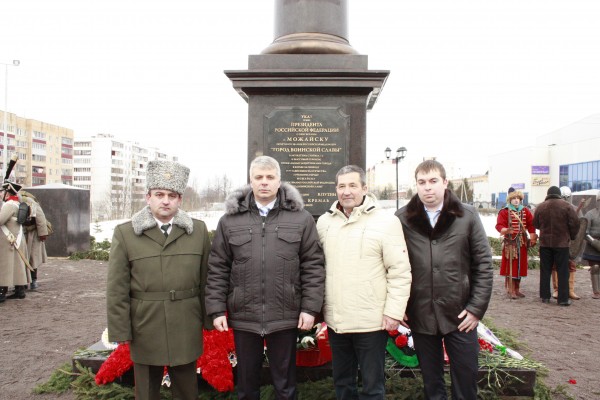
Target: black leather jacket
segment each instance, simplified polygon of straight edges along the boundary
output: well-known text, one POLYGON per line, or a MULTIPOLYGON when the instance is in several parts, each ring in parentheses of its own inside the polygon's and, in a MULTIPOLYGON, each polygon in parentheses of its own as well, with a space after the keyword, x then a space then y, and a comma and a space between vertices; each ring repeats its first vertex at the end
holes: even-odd
POLYGON ((491 296, 493 281, 491 250, 488 239, 478 214, 474 208, 461 203, 453 193, 446 189, 442 211, 434 228, 432 228, 422 203, 416 194, 407 205, 395 213, 403 225, 412 271, 412 281, 411 292, 407 308, 408 324, 414 332, 425 334, 446 334, 456 330, 461 321, 457 316, 465 309, 481 319, 486 312, 491 296))

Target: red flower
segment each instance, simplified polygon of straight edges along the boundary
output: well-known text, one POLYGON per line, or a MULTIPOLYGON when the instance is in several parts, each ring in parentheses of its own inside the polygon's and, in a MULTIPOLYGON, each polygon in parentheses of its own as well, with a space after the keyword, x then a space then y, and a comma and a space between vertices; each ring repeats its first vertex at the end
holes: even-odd
POLYGON ((125 343, 123 344, 119 344, 117 348, 111 353, 101 366, 95 378, 96 385, 103 385, 112 382, 117 378, 122 376, 126 372, 133 366, 133 362, 131 361, 129 344, 125 343))
POLYGON ((407 336, 403 335, 399 335, 395 340, 395 343, 398 348, 402 348, 408 345, 408 340, 407 336))
POLYGON ((569 384, 575 384, 578 382, 574 379, 569 379, 569 384))
POLYGON ((234 387, 233 382, 233 373, 231 364, 229 360, 229 353, 235 351, 232 328, 225 332, 220 332, 216 330, 203 330, 203 353, 197 362, 197 366, 201 369, 202 376, 209 384, 220 392, 233 391, 234 387))
POLYGON ((392 338, 397 336, 398 334, 399 336, 399 332, 398 330, 394 330, 392 331, 388 331, 389 336, 392 337, 392 338))

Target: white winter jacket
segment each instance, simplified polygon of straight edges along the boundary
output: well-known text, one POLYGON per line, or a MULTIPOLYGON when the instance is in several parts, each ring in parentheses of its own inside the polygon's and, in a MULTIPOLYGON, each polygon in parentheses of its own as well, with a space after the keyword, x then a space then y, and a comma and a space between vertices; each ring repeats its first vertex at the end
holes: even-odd
POLYGON ((337 200, 328 211, 319 218, 317 228, 325 255, 326 284, 324 306, 324 318, 328 326, 338 333, 370 332, 382 329, 383 315, 399 320, 403 319, 410 292, 411 272, 408 254, 401 223, 394 215, 379 208, 375 197, 369 193, 365 197, 362 205, 354 208, 348 219, 337 207, 337 200))

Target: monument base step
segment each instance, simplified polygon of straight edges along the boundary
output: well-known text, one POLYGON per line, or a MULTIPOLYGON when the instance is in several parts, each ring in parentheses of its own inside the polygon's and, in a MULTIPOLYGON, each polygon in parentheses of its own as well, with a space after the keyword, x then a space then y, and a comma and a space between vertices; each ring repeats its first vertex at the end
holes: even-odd
MULTIPOLYGON (((505 383, 501 393, 503 398, 528 397, 533 397, 536 378, 536 371, 532 369, 520 369, 506 368, 495 371, 505 383)), ((78 363, 83 367, 90 368, 93 373, 97 373, 103 363, 106 359, 106 349, 101 341, 87 348, 87 351, 81 355, 75 355, 72 359, 73 370, 77 371, 76 363, 78 363)), ((313 381, 320 380, 331 376, 331 363, 327 363, 323 365, 311 367, 297 367, 297 376, 298 382, 313 381)), ((399 376, 407 378, 412 378, 420 374, 420 368, 399 368, 397 372, 399 376)), ((114 382, 120 384, 132 386, 134 381, 133 376, 133 370, 131 369, 114 382)), ((484 388, 487 382, 486 378, 491 370, 487 368, 480 368, 479 375, 480 387, 484 388)), ((264 367, 262 373, 262 380, 264 384, 270 384, 271 380, 268 367, 264 367)), ((210 388, 206 382, 198 374, 198 379, 200 387, 205 388, 210 388)), ((448 366, 444 370, 449 373, 448 366)))

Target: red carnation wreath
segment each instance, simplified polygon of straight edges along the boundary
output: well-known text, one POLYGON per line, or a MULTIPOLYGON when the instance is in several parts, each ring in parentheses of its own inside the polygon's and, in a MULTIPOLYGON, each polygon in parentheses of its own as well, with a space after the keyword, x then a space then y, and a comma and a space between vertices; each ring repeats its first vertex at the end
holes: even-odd
MULTIPOLYGON (((203 345, 204 349, 203 354, 197 359, 197 366, 200 370, 203 378, 213 387, 220 392, 233 391, 234 386, 233 379, 233 365, 235 365, 235 348, 232 329, 226 332, 220 332, 216 330, 207 331, 203 329, 203 345)), ((130 356, 129 344, 119 344, 104 362, 97 373, 95 379, 97 385, 102 385, 107 384, 122 376, 126 372, 133 366, 130 356)))

